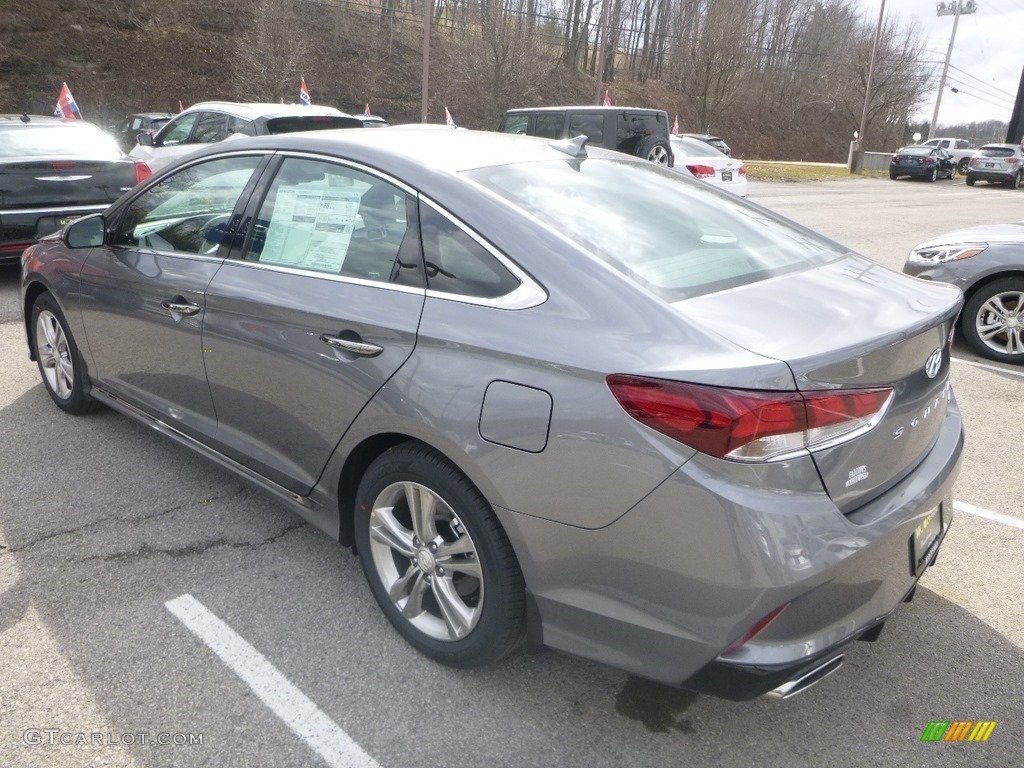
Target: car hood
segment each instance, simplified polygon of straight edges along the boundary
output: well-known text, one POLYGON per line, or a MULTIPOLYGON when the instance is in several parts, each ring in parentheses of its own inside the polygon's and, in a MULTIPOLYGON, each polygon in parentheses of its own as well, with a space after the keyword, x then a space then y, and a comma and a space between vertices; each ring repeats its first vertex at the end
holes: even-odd
POLYGON ((953 244, 986 242, 991 244, 1004 243, 1024 243, 1024 220, 1014 223, 987 225, 966 228, 943 234, 923 242, 916 246, 913 250, 918 250, 922 248, 953 244))

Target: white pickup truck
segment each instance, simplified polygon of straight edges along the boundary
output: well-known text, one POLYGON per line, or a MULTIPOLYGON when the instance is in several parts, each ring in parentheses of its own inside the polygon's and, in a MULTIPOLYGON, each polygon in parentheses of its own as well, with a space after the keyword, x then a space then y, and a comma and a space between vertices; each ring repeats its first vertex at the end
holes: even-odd
POLYGON ((967 139, 947 138, 933 138, 921 143, 924 145, 943 148, 950 152, 954 157, 957 163, 957 171, 961 174, 965 174, 969 160, 976 150, 967 139))

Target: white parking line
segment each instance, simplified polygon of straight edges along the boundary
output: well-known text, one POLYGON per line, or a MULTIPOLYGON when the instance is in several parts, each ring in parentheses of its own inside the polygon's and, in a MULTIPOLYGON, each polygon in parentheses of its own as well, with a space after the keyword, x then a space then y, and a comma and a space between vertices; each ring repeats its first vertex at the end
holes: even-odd
POLYGON ((192 596, 186 594, 165 603, 165 607, 214 652, 235 674, 239 676, 276 715, 332 768, 380 768, 379 764, 251 645, 192 596))
POLYGON ((1024 520, 1017 518, 983 509, 961 501, 954 500, 953 506, 956 511, 978 516, 987 519, 1024 530, 1024 520))
POLYGON ((1024 378, 1024 372, 1009 369, 998 366, 976 362, 974 361, 951 357, 954 362, 962 363, 968 365, 979 368, 993 371, 1019 377, 1024 378))

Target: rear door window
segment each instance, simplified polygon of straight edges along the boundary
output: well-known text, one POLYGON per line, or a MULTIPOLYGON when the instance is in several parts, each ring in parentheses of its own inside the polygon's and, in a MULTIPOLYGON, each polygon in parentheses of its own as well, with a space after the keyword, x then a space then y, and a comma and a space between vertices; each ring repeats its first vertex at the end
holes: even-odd
POLYGON ((505 116, 501 129, 501 132, 513 134, 528 134, 529 116, 524 114, 514 114, 505 116))
POLYGON ((208 112, 201 115, 192 138, 192 143, 213 143, 221 141, 229 135, 227 127, 229 117, 225 114, 214 112, 208 112))
POLYGON ((603 142, 604 136, 604 113, 592 114, 571 114, 569 121, 569 130, 568 132, 570 139, 579 135, 586 135, 592 144, 599 145, 603 142))
POLYGON ((565 116, 564 112, 544 112, 535 114, 534 121, 534 129, 531 135, 545 138, 556 139, 562 138, 562 132, 565 116))

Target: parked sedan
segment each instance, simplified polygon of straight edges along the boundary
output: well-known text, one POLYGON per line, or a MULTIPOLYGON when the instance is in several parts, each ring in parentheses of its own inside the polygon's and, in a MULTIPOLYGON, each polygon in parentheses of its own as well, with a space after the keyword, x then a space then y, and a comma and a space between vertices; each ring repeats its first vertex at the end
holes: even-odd
POLYGON ((696 139, 708 144, 725 155, 731 157, 731 149, 724 139, 718 136, 708 134, 688 133, 682 134, 682 136, 696 139))
POLYGON ((691 137, 672 136, 670 140, 672 149, 675 156, 677 168, 684 168, 698 178, 742 197, 746 197, 748 185, 746 167, 742 161, 728 157, 703 141, 691 137))
POLYGON ((964 292, 966 303, 960 322, 964 338, 977 353, 988 358, 1009 363, 1024 364, 1024 221, 1010 224, 980 226, 956 231, 934 238, 919 245, 910 252, 903 272, 924 279, 954 284, 964 292))
POLYGON ((177 115, 154 135, 138 134, 138 144, 129 152, 132 156, 144 161, 156 172, 203 145, 241 136, 271 135, 289 132, 363 127, 362 121, 335 108, 326 106, 223 102, 202 102, 191 106, 177 115))
POLYGON ((971 158, 966 173, 966 184, 971 187, 978 181, 985 181, 991 184, 1002 184, 1013 189, 1018 189, 1024 176, 1024 152, 1021 145, 1011 144, 988 144, 980 148, 971 158))
POLYGON ((795 694, 839 668, 849 642, 876 637, 885 618, 911 595, 949 528, 963 437, 960 413, 949 383, 949 336, 962 302, 957 288, 909 279, 759 207, 647 161, 565 140, 418 126, 241 138, 201 150, 98 214, 79 221, 24 254, 21 294, 28 345, 52 402, 70 415, 108 405, 237 472, 358 553, 370 590, 396 631, 424 655, 449 665, 472 666, 502 658, 525 638, 653 679, 734 698, 795 694))
POLYGON ((126 157, 111 137, 96 126, 80 121, 65 122, 49 116, 0 115, 0 264, 17 263, 22 251, 41 237, 57 231, 78 216, 103 210, 150 173, 149 168, 126 157))
POLYGON ((907 176, 911 178, 922 178, 933 182, 941 177, 951 179, 955 178, 957 170, 957 165, 954 158, 947 150, 936 147, 920 145, 914 145, 900 148, 891 158, 889 169, 889 178, 895 180, 902 176, 907 176))

